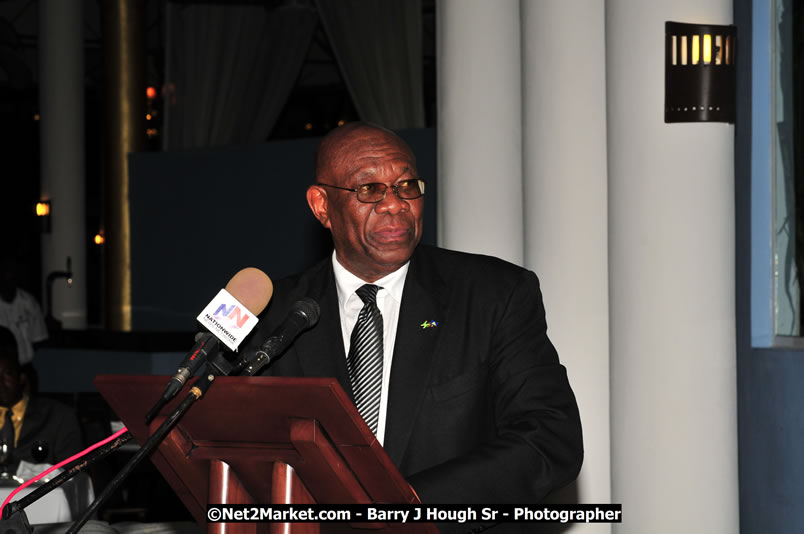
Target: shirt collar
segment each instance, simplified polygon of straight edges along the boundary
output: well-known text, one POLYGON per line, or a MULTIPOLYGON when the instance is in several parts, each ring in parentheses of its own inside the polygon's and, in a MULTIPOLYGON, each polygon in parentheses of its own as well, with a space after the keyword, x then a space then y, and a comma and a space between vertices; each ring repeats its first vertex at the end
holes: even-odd
POLYGON ((23 395, 23 398, 15 404, 12 408, 12 418, 17 419, 22 419, 27 408, 29 401, 29 395, 23 395))
MULTIPOLYGON (((12 420, 16 422, 20 421, 23 417, 28 405, 29 399, 29 395, 23 395, 23 397, 16 403, 11 407, 12 413, 12 420)), ((6 411, 8 408, 4 407, 0 407, 0 418, 4 420, 6 411)))
MULTIPOLYGON (((368 283, 350 272, 340 264, 337 259, 335 251, 333 251, 332 258, 333 272, 334 270, 339 303, 342 308, 358 288, 368 283)), ((401 302, 402 293, 406 276, 410 263, 409 259, 405 264, 395 271, 372 283, 383 288, 393 298, 398 302, 401 302)))

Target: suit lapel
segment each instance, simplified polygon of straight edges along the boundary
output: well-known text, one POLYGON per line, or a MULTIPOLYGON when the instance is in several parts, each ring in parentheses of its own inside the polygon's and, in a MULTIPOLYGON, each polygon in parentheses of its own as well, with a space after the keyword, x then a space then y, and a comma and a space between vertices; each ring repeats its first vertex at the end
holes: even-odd
POLYGON ((428 263, 426 255, 418 250, 412 260, 404 288, 395 343, 390 381, 384 447, 395 465, 400 465, 425 393, 436 352, 441 329, 437 326, 422 327, 425 321, 443 322, 447 320, 446 307, 443 302, 444 294, 444 283, 428 263))
POLYGON ((22 426, 17 444, 18 447, 23 447, 28 443, 29 439, 33 433, 42 426, 46 417, 44 412, 40 410, 37 402, 35 398, 31 397, 26 408, 23 418, 22 426))
POLYGON ((320 309, 320 317, 317 325, 298 339, 295 344, 296 352, 304 376, 317 377, 335 377, 349 396, 353 399, 353 395, 346 366, 346 358, 343 346, 337 293, 331 261, 327 261, 323 269, 323 275, 312 276, 308 295, 319 303, 320 309))

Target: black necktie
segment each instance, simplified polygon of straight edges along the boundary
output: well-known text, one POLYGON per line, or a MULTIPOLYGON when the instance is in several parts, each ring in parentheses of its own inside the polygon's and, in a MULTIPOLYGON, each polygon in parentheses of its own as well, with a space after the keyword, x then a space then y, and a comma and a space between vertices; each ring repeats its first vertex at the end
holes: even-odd
POLYGON ((351 336, 350 350, 347 360, 348 371, 354 394, 356 407, 372 432, 376 435, 378 423, 382 382, 383 354, 383 319, 376 302, 376 297, 379 286, 367 284, 356 290, 356 294, 360 297, 364 304, 360 312, 351 336))
POLYGON ((9 407, 6 411, 4 423, 0 431, 0 442, 4 443, 8 445, 8 451, 10 452, 14 449, 15 435, 14 427, 12 419, 12 409, 9 407))

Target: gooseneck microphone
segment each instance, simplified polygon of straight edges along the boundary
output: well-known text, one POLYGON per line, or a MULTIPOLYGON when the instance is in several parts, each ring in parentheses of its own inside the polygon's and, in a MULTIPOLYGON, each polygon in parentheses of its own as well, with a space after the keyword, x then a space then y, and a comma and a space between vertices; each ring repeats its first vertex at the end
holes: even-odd
POLYGON ((180 364, 176 373, 169 381, 162 396, 156 404, 146 415, 146 422, 150 422, 164 405, 180 391, 189 377, 193 376, 200 367, 219 350, 221 343, 234 351, 258 321, 257 316, 267 305, 273 293, 273 285, 269 277, 258 268, 245 268, 236 273, 226 285, 198 316, 198 321, 210 331, 196 334, 196 343, 180 364))
MULTIPOLYGON (((176 390, 176 382, 179 389, 191 374, 191 370, 200 366, 199 361, 207 361, 208 368, 219 365, 218 361, 226 363, 225 367, 231 367, 222 355, 211 349, 212 335, 234 352, 258 321, 256 315, 264 310, 273 292, 273 287, 269 278, 257 269, 250 268, 239 271, 198 316, 198 321, 209 330, 210 334, 202 333, 196 340, 196 344, 187 356, 174 377, 169 382, 164 395, 157 401, 157 405, 145 416, 148 425, 176 390)), ((175 427, 179 420, 196 401, 202 398, 219 374, 211 371, 204 373, 189 390, 184 400, 177 405, 153 431, 137 452, 87 508, 68 530, 68 534, 75 534, 120 485, 136 466, 158 446, 175 427)))
POLYGON ((320 308, 317 302, 310 298, 305 298, 293 304, 287 317, 264 343, 256 349, 246 352, 241 359, 241 365, 244 366, 243 375, 252 376, 265 366, 284 352, 301 332, 315 325, 318 321, 320 313, 320 308))

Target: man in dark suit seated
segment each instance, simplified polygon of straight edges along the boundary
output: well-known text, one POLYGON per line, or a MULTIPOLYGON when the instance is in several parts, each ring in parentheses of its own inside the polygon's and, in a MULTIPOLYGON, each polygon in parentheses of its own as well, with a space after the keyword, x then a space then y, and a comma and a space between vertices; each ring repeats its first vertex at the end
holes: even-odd
POLYGON ((55 464, 80 451, 82 443, 80 428, 76 415, 69 407, 52 399, 24 394, 25 378, 21 373, 18 359, 16 339, 8 329, 0 326, 0 424, 0 442, 5 442, 11 451, 8 468, 12 474, 21 460, 31 463, 44 463, 55 464), (35 443, 39 451, 34 450, 35 443))
MULTIPOLYGON (((318 324, 303 334, 269 372, 280 376, 337 377, 393 461, 425 503, 536 503, 577 477, 583 458, 580 418, 567 374, 546 334, 545 312, 536 274, 499 259, 421 245, 424 183, 417 174, 415 158, 407 144, 390 131, 363 123, 350 123, 331 132, 320 144, 316 158, 316 183, 307 189, 307 201, 315 217, 332 232, 334 254, 300 275, 278 281, 254 342, 261 342, 285 318, 292 303, 306 296, 318 301, 322 310, 318 324)), ((533 526, 509 524, 507 528, 531 531, 533 526)))

